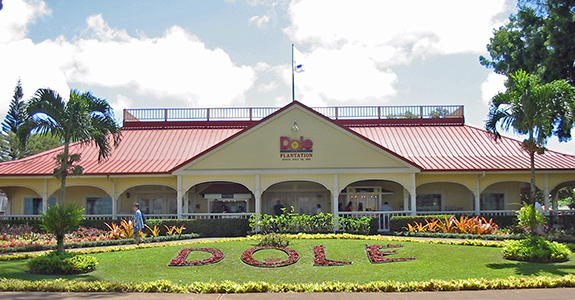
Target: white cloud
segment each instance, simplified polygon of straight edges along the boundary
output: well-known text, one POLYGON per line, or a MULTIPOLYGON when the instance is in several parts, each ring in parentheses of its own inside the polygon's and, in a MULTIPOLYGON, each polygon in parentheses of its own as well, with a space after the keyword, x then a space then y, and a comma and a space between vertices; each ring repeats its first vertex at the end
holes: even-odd
POLYGON ((375 56, 366 48, 347 45, 340 49, 318 49, 308 55, 304 63, 305 72, 295 74, 296 98, 311 106, 339 105, 353 103, 358 105, 370 103, 382 103, 394 96, 396 92, 393 87, 397 80, 397 75, 388 69, 378 68, 375 56))
POLYGON ((3 7, 2 11, 0 11, 0 43, 14 41, 22 39, 26 36, 28 30, 27 26, 35 21, 36 18, 46 15, 50 15, 51 12, 43 1, 35 0, 30 1, 18 0, 13 0, 9 1, 5 1, 3 7))
POLYGON ((396 93, 394 85, 397 81, 397 76, 391 68, 400 65, 408 65, 416 58, 424 58, 431 55, 447 55, 465 53, 479 54, 484 52, 494 27, 499 26, 501 21, 500 14, 508 11, 505 0, 473 1, 448 0, 436 1, 420 0, 390 1, 357 0, 359 1, 292 1, 288 10, 292 24, 283 30, 297 44, 309 48, 308 59, 306 63, 306 73, 299 82, 306 85, 299 88, 300 98, 324 104, 343 104, 343 101, 354 101, 365 104, 385 101, 391 99, 396 93), (311 65, 316 65, 313 71, 311 65))
POLYGON ((108 101, 112 108, 114 108, 114 114, 116 119, 118 120, 123 119, 123 109, 126 108, 131 108, 135 102, 127 96, 122 94, 118 94, 113 100, 108 99, 108 101))
POLYGON ((269 22, 270 21, 270 17, 266 15, 262 16, 254 16, 249 19, 248 24, 251 25, 253 24, 260 28, 265 28, 269 22))
POLYGON ((486 42, 492 34, 492 28, 498 25, 495 17, 507 9, 505 0, 475 0, 471 1, 449 0, 434 1, 422 0, 390 1, 360 0, 356 1, 292 1, 289 10, 293 24, 285 30, 295 42, 302 43, 313 42, 324 48, 339 48, 345 44, 359 44, 372 47, 384 44, 390 44, 406 48, 433 53, 450 54, 466 52, 478 53, 484 51, 486 42))
POLYGON ((482 102, 485 104, 489 104, 491 100, 496 94, 500 92, 505 92, 506 88, 504 84, 506 79, 506 76, 495 73, 490 73, 485 81, 481 85, 481 92, 482 102))
POLYGON ((180 27, 174 25, 160 37, 154 38, 141 37, 137 38, 130 37, 123 31, 111 29, 103 20, 101 16, 94 16, 89 19, 89 27, 96 37, 88 39, 81 39, 76 42, 75 64, 68 79, 81 83, 110 87, 119 86, 133 86, 139 94, 152 95, 160 99, 166 97, 181 100, 190 105, 217 106, 243 103, 246 91, 251 88, 255 79, 255 73, 250 66, 236 66, 222 49, 208 50, 199 38, 190 34, 180 27))
MULTIPOLYGON (((0 52, 5 57, 22 57, 27 61, 15 59, 0 61, 0 82, 13 83, 13 86, 0 85, 0 97, 9 101, 18 78, 22 78, 22 83, 28 98, 39 87, 50 87, 66 97, 69 91, 68 83, 111 88, 128 88, 141 95, 152 96, 160 101, 164 99, 177 100, 189 106, 209 106, 240 105, 245 102, 245 92, 252 88, 257 75, 251 66, 236 66, 226 52, 221 49, 209 50, 200 39, 177 26, 173 26, 160 37, 150 38, 144 36, 132 37, 126 31, 111 28, 100 15, 87 18, 87 27, 80 37, 70 40, 63 38, 36 43, 27 38, 13 37, 11 41, 0 43, 0 52)), ((8 4, 1 13, 13 14, 8 4)))

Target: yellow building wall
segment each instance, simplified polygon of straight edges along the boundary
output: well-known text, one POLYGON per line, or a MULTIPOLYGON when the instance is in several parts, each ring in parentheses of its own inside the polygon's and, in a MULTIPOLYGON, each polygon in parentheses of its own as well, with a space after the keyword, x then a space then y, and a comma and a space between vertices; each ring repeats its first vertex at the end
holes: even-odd
MULTIPOLYGON (((531 179, 529 172, 525 173, 489 173, 484 177, 480 179, 480 187, 482 191, 487 188, 491 185, 495 183, 514 181, 521 182, 525 182, 529 183, 531 179)), ((537 184, 544 184, 544 179, 542 175, 538 175, 536 179, 537 184)))
POLYGON ((255 182, 255 175, 251 174, 239 175, 217 175, 206 174, 202 175, 190 175, 182 176, 182 185, 184 192, 190 189, 198 184, 209 182, 214 182, 218 181, 229 182, 237 183, 243 185, 249 189, 253 191, 256 187, 255 182))
POLYGON ((446 174, 436 173, 420 173, 416 175, 417 187, 428 183, 439 182, 449 182, 456 183, 462 185, 466 187, 470 190, 475 190, 477 178, 481 175, 477 174, 460 174, 450 173, 446 174))
POLYGON ((417 194, 442 194, 442 209, 450 211, 453 210, 474 210, 473 201, 474 197, 472 192, 465 186, 461 184, 446 182, 434 182, 419 186, 417 189, 417 194))
POLYGON ((408 173, 391 173, 377 174, 379 173, 371 174, 349 174, 338 174, 339 185, 339 189, 343 189, 347 186, 361 181, 372 180, 386 180, 398 183, 406 188, 410 188, 412 184, 412 174, 408 173))
MULTIPOLYGON (((85 207, 85 202, 87 197, 100 197, 104 198, 107 197, 111 197, 107 192, 98 187, 90 186, 70 186, 66 188, 64 203, 73 203, 80 207, 85 207)), ((49 198, 53 198, 57 201, 60 195, 59 189, 49 196, 49 198)))
POLYGON ((510 210, 517 210, 521 208, 521 201, 520 194, 521 190, 522 182, 502 182, 493 184, 481 193, 497 192, 501 192, 505 194, 505 209, 510 210))
POLYGON ((118 194, 125 193, 129 189, 137 186, 150 185, 158 185, 167 186, 177 190, 177 176, 161 176, 149 176, 127 177, 117 177, 111 179, 116 181, 116 191, 118 194))
POLYGON ((405 168, 407 163, 400 161, 342 128, 336 127, 325 120, 300 109, 296 108, 267 122, 264 126, 258 127, 236 139, 188 167, 188 170, 221 170, 318 168, 405 168), (300 154, 312 157, 292 158, 282 158, 280 151, 280 139, 283 136, 298 140, 302 138, 313 142, 313 152, 300 154), (300 130, 296 133, 291 130, 295 120, 300 130))
POLYGON ((293 181, 307 181, 317 183, 325 187, 326 190, 329 191, 333 188, 333 174, 281 174, 267 175, 268 174, 260 176, 260 182, 262 190, 266 190, 275 184, 284 182, 293 181))
POLYGON ((41 198, 41 196, 31 189, 22 187, 12 187, 7 190, 7 196, 12 206, 12 214, 19 215, 24 214, 24 198, 41 198))

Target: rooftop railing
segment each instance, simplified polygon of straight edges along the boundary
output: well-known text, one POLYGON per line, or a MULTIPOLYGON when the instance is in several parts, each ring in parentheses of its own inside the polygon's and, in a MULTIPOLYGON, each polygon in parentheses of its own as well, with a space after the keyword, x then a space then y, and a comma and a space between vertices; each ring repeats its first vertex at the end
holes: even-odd
MULTIPOLYGON (((133 109, 124 109, 124 123, 139 122, 162 122, 185 121, 258 121, 268 116, 281 109, 277 107, 259 107, 253 108, 245 107, 237 107, 235 108, 155 108, 133 109)), ((432 105, 430 106, 351 106, 329 107, 312 107, 312 109, 329 118, 335 120, 358 120, 427 119, 450 118, 464 118, 464 109, 462 105, 432 105)))

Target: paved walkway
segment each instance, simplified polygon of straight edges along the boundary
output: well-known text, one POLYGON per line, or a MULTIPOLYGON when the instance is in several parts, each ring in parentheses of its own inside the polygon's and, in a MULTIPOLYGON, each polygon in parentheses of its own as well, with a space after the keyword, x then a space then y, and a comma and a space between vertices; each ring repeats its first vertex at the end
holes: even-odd
POLYGON ((276 299, 280 300, 291 299, 320 300, 324 299, 359 300, 425 300, 459 300, 463 299, 484 300, 513 300, 517 299, 530 300, 570 300, 575 299, 575 288, 562 288, 558 289, 532 289, 510 290, 470 291, 446 292, 422 292, 400 293, 274 293, 246 294, 176 294, 154 293, 75 293, 45 292, 0 292, 0 299, 29 300, 35 299, 52 300, 91 299, 128 300, 138 299, 149 300, 175 300, 186 299, 209 300, 243 300, 276 299))

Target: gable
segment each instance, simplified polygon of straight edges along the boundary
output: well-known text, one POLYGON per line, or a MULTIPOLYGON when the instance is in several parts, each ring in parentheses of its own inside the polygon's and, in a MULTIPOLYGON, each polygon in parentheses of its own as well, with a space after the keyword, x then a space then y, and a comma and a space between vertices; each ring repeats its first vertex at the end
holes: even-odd
POLYGON ((230 140, 186 165, 181 170, 233 170, 268 169, 310 169, 383 168, 402 169, 413 168, 413 166, 378 146, 335 124, 331 121, 309 110, 298 105, 292 105, 270 118, 230 140), (294 121, 299 130, 295 132, 294 121))

